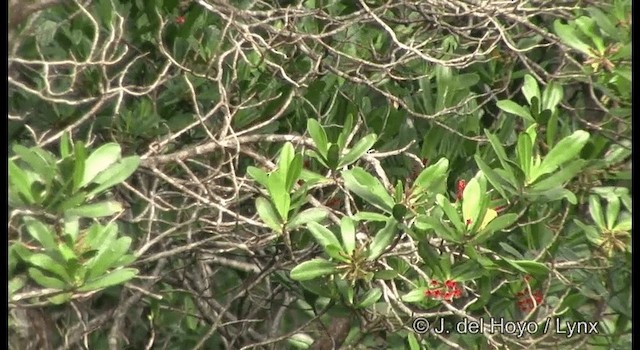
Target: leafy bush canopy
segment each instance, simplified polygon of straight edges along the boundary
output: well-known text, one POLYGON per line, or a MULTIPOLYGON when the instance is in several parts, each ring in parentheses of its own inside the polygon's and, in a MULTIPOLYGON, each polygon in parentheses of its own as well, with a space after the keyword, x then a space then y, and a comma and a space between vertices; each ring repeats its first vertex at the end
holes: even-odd
POLYGON ((630 2, 454 1, 363 1, 325 0, 257 1, 99 0, 91 2, 9 2, 9 298, 10 346, 15 349, 85 346, 92 349, 192 348, 197 349, 450 349, 498 349, 587 347, 591 349, 628 349, 631 330, 631 67, 630 2), (493 321, 525 327, 520 331, 490 328, 493 321), (461 332, 459 326, 484 321, 478 332, 461 332))

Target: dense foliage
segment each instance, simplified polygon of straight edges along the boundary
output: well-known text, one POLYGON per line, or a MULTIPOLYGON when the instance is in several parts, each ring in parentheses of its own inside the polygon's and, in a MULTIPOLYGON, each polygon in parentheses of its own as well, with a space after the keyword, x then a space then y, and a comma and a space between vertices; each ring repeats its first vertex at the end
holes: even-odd
POLYGON ((97 0, 9 2, 9 299, 10 347, 14 349, 412 349, 629 348, 631 328, 631 31, 631 1, 528 1, 202 0, 97 0), (485 322, 473 332, 468 324, 485 322))

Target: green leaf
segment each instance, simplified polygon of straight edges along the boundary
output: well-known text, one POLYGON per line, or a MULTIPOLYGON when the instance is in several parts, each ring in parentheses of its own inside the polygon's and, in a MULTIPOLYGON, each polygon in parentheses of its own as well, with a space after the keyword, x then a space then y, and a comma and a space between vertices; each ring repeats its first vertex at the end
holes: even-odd
POLYGON ((71 298, 73 294, 71 293, 61 293, 47 298, 47 299, 51 304, 56 305, 61 305, 66 303, 71 300, 71 298))
POLYGON ((542 110, 548 110, 555 111, 558 104, 562 101, 563 97, 563 90, 562 86, 554 82, 550 82, 544 90, 542 98, 542 110))
POLYGON ((68 210, 77 207, 86 202, 87 197, 87 193, 81 191, 67 198, 60 204, 55 207, 55 211, 58 213, 63 213, 68 210))
POLYGON ((476 280, 480 277, 484 275, 484 269, 477 261, 473 260, 468 260, 464 262, 455 265, 451 272, 452 280, 459 282, 464 282, 472 280, 476 280))
POLYGON ((556 112, 553 112, 549 119, 547 123, 546 135, 546 139, 548 147, 553 147, 554 145, 557 132, 558 128, 558 111, 554 111, 556 112))
POLYGON ((296 349, 305 350, 310 348, 314 341, 315 340, 305 333, 296 333, 287 338, 288 343, 292 347, 287 347, 291 349, 296 349))
POLYGON ((8 288, 9 300, 11 300, 12 296, 18 291, 22 288, 23 288, 26 283, 26 278, 23 276, 17 276, 10 279, 8 284, 8 288))
POLYGON ((377 140, 377 134, 370 134, 361 139, 355 144, 353 148, 348 151, 340 160, 338 164, 338 168, 350 165, 362 157, 373 145, 377 140))
POLYGON ((502 230, 512 225, 518 218, 518 214, 510 213, 506 213, 508 214, 499 215, 485 226, 473 239, 473 244, 480 244, 490 237, 494 232, 502 230))
POLYGON ((340 222, 340 228, 342 241, 345 252, 351 254, 355 250, 356 246, 356 234, 355 225, 352 219, 348 217, 343 217, 340 222))
POLYGON ((458 232, 464 232, 465 228, 463 223, 455 208, 451 204, 447 198, 441 194, 436 194, 436 200, 439 206, 441 207, 448 218, 455 227, 458 232))
POLYGON ((87 196, 89 199, 102 192, 114 186, 123 182, 127 179, 138 169, 140 162, 140 157, 136 156, 130 156, 122 159, 118 162, 102 172, 95 177, 92 182, 93 182, 99 185, 89 192, 87 196))
POLYGON ((540 94, 540 90, 537 82, 533 76, 526 74, 524 77, 524 83, 522 88, 522 92, 531 106, 532 102, 532 98, 536 96, 539 102, 541 98, 540 94))
POLYGON ((604 160, 610 165, 616 164, 622 162, 626 159, 631 156, 631 141, 620 140, 619 144, 612 144, 609 150, 604 154, 604 160))
POLYGON ((337 272, 337 265, 334 263, 321 258, 317 258, 312 260, 306 261, 298 265, 291 270, 290 275, 291 279, 298 281, 307 281, 319 277, 332 274, 337 272))
POLYGON ((321 183, 331 183, 333 180, 317 173, 303 169, 302 169, 301 173, 300 178, 304 181, 310 186, 321 183))
POLYGON ((134 278, 138 273, 138 269, 128 268, 122 268, 124 269, 115 270, 108 273, 94 280, 87 283, 78 289, 79 292, 85 292, 97 290, 123 284, 134 278))
POLYGON ((46 188, 49 188, 57 170, 55 166, 55 159, 52 164, 48 162, 52 159, 47 159, 42 155, 45 151, 40 149, 41 153, 37 152, 38 148, 32 148, 30 149, 17 144, 13 146, 13 151, 37 173, 41 179, 45 181, 46 188))
POLYGON ((340 149, 344 149, 346 146, 346 142, 349 135, 352 132, 354 123, 353 118, 353 114, 349 113, 351 114, 348 114, 345 120, 344 126, 338 137, 337 143, 340 149))
POLYGON ((353 219, 357 221, 365 221, 382 222, 386 222, 389 218, 389 217, 379 213, 361 211, 353 215, 353 219))
POLYGON ((512 213, 505 214, 499 215, 484 227, 483 231, 492 232, 501 230, 513 225, 518 218, 518 214, 512 213))
POLYGON ((358 308, 366 308, 374 304, 379 300, 382 295, 382 293, 381 289, 376 287, 371 289, 364 295, 362 299, 356 306, 358 308))
POLYGON ((64 219, 63 228, 63 234, 66 238, 70 238, 72 242, 76 242, 79 233, 80 227, 80 221, 78 216, 65 215, 64 219))
POLYGON ((467 220, 469 220, 474 224, 478 219, 480 213, 482 209, 481 206, 483 200, 483 196, 486 196, 486 193, 483 193, 477 175, 468 182, 463 192, 462 208, 463 220, 466 224, 467 220))
POLYGON ((323 248, 328 256, 335 260, 343 262, 349 262, 349 259, 346 257, 342 247, 341 246, 337 246, 333 244, 330 244, 323 248))
POLYGON ((286 189, 285 179, 276 172, 269 175, 267 188, 272 201, 276 209, 279 214, 282 221, 286 223, 288 219, 288 215, 290 207, 290 202, 291 200, 290 195, 286 189))
POLYGON ((283 223, 278 215, 275 210, 272 203, 267 199, 262 197, 258 197, 255 202, 257 212, 262 221, 271 229, 278 233, 282 233, 282 225, 283 223))
POLYGON ((396 278, 399 274, 398 271, 394 270, 379 270, 374 273, 374 279, 381 280, 392 280, 396 278))
POLYGON ((591 51, 591 47, 578 38, 576 34, 574 29, 569 25, 562 24, 559 19, 554 22, 554 30, 556 34, 560 37, 561 41, 570 47, 590 56, 592 55, 591 51))
MULTIPOLYGON (((540 192, 541 191, 528 191, 526 198, 532 198, 529 195, 536 197, 538 196, 543 197, 543 200, 548 202, 561 200, 562 199, 567 199, 568 202, 574 205, 577 203, 577 199, 574 193, 564 188, 560 187, 556 187, 549 190, 540 192)), ((540 200, 539 198, 535 200, 540 200)))
MULTIPOLYGON (((197 310, 193 301, 191 297, 185 297, 183 300, 183 309, 187 315, 192 314, 196 314, 197 310)), ((188 316, 185 318, 185 322, 188 328, 192 331, 196 330, 196 329, 198 325, 198 319, 192 316, 188 316)))
POLYGON ((383 228, 376 233, 371 244, 369 248, 369 254, 366 260, 372 261, 377 259, 389 246, 395 236, 396 232, 396 227, 397 221, 391 218, 383 228))
POLYGON ((295 151, 293 146, 290 142, 286 142, 281 149, 279 157, 277 164, 277 170, 273 173, 277 172, 285 181, 285 185, 288 190, 289 188, 288 183, 289 171, 289 167, 295 156, 295 151))
POLYGON ((621 215, 621 218, 617 221, 619 221, 616 226, 612 228, 612 231, 621 232, 626 232, 631 230, 632 228, 632 222, 631 218, 627 215, 621 215))
POLYGON ((307 150, 306 153, 307 156, 317 160, 318 162, 324 166, 324 167, 329 168, 329 166, 326 159, 315 151, 313 150, 307 150))
POLYGON ((535 182, 531 188, 532 190, 539 191, 544 191, 552 189, 557 187, 561 187, 568 181, 575 177, 581 170, 587 162, 587 161, 581 159, 577 159, 564 166, 560 171, 541 180, 535 182))
POLYGON ((545 264, 534 261, 528 260, 516 260, 506 259, 502 259, 507 262, 514 267, 525 274, 529 274, 535 276, 545 276, 550 272, 549 268, 545 264))
POLYGON ((92 279, 96 278, 105 273, 108 269, 118 267, 114 264, 128 251, 132 241, 131 237, 120 237, 108 246, 102 247, 97 255, 92 259, 88 265, 89 269, 88 278, 92 279))
POLYGON ((327 163, 328 167, 332 170, 336 170, 338 168, 340 157, 340 150, 337 144, 330 144, 327 155, 327 163))
MULTIPOLYGON (((333 254, 329 254, 330 253, 327 249, 327 246, 333 246, 338 248, 342 247, 342 246, 336 236, 330 230, 319 224, 315 222, 310 222, 307 226, 309 230, 317 242, 320 244, 331 257, 336 258, 333 254)), ((343 258, 338 258, 341 260, 343 258)))
POLYGON ((606 216, 607 228, 611 230, 614 228, 620 212, 620 201, 619 197, 613 194, 608 194, 606 198, 608 202, 606 216))
POLYGON ((582 16, 575 19, 574 22, 579 29, 587 36, 590 38, 596 47, 598 52, 603 53, 605 50, 605 48, 603 40, 599 33, 596 33, 596 24, 594 20, 586 16, 582 16))
POLYGON ((311 208, 303 211, 299 213, 292 218, 287 225, 288 230, 293 230, 303 225, 307 224, 311 222, 320 222, 325 219, 328 215, 327 209, 322 208, 311 208))
POLYGON ((63 290, 66 288, 66 284, 62 281, 56 278, 49 277, 44 275, 41 271, 35 268, 29 268, 28 271, 29 276, 38 284, 43 287, 56 289, 63 290))
POLYGON ((88 204, 67 210, 65 213, 66 216, 73 216, 83 218, 96 218, 109 216, 113 215, 122 211, 123 209, 121 204, 115 201, 106 201, 93 204, 88 204))
POLYGON ((484 217, 479 227, 479 230, 482 230, 497 217, 497 212, 491 208, 487 208, 486 213, 485 211, 484 217))
POLYGON ((426 230, 430 229, 434 231, 437 236, 445 240, 457 243, 460 243, 460 238, 464 235, 460 232, 453 232, 448 226, 443 224, 438 218, 430 216, 424 215, 418 215, 415 225, 418 229, 422 230, 426 230))
POLYGON ((531 123, 535 123, 535 121, 531 115, 531 113, 523 107, 514 102, 510 100, 501 100, 496 103, 497 107, 506 112, 512 114, 516 115, 531 123))
POLYGON ((57 250, 57 246, 55 242, 54 235, 50 228, 46 226, 41 222, 34 218, 29 216, 25 216, 23 220, 24 220, 27 230, 33 238, 37 240, 47 251, 53 251, 57 250))
POLYGON ((250 167, 247 167, 247 174, 252 178, 259 184, 265 188, 268 186, 268 175, 264 170, 252 166, 248 166, 250 167))
POLYGON ((467 73, 465 74, 461 74, 455 77, 455 82, 454 82, 456 90, 463 90, 476 86, 480 79, 479 75, 475 73, 467 73))
POLYGON ((64 242, 60 242, 57 246, 57 251, 63 258, 67 263, 75 261, 79 260, 78 259, 78 257, 74 250, 66 243, 64 242))
POLYGON ((292 160, 289 166, 288 171, 286 174, 286 187, 289 193, 292 190, 295 184, 298 180, 300 176, 302 169, 303 163, 301 154, 297 154, 292 160))
POLYGON ((509 198, 506 193, 504 187, 508 187, 512 192, 516 190, 511 184, 499 175, 482 160, 477 153, 474 158, 479 168, 496 191, 505 199, 509 198))
POLYGON ((516 151, 516 155, 520 165, 520 167, 525 175, 525 178, 529 178, 531 166, 532 166, 532 149, 533 147, 532 140, 527 133, 521 133, 518 138, 517 146, 516 151))
POLYGON ((27 201, 26 205, 35 203, 35 198, 31 190, 31 186, 30 177, 26 173, 26 172, 16 165, 14 161, 10 160, 8 168, 8 173, 10 185, 10 191, 17 190, 21 194, 23 199, 27 201))
POLYGON ((75 193, 82 185, 85 174, 86 159, 87 157, 86 153, 86 149, 82 141, 77 141, 74 147, 74 160, 73 183, 73 192, 75 193))
POLYGON ((401 180, 398 180, 395 187, 394 197, 394 201, 397 203, 401 203, 403 200, 404 195, 405 193, 403 183, 401 180))
POLYGON ((408 211, 406 207, 402 204, 395 204, 392 210, 392 214, 393 216, 397 221, 402 222, 405 216, 408 211))
POLYGON ((590 14, 590 17, 594 19, 597 24, 598 28, 612 38, 617 40, 621 40, 619 33, 619 31, 616 27, 611 21, 608 16, 604 14, 601 10, 595 7, 590 7, 585 10, 590 14))
POLYGON ((357 167, 341 172, 344 180, 345 187, 349 190, 365 200, 371 204, 388 213, 391 213, 394 203, 393 199, 381 183, 374 177, 361 168, 357 167))
POLYGON ((555 145, 552 150, 548 153, 539 166, 532 169, 531 182, 535 181, 540 176, 553 172, 562 164, 577 157, 589 138, 589 132, 578 130, 571 135, 564 138, 555 145))
POLYGON ((324 159, 328 159, 328 139, 326 133, 321 125, 314 119, 307 119, 307 130, 309 134, 313 140, 316 147, 319 153, 324 159))
POLYGON ((73 146, 68 131, 64 131, 61 137, 59 146, 60 150, 60 154, 63 159, 71 155, 72 150, 73 146))
POLYGON ((414 303, 423 301, 425 298, 425 293, 428 289, 427 287, 423 287, 414 290, 402 296, 401 299, 402 301, 410 303, 414 303))
POLYGON ((500 162, 505 172, 506 178, 511 184, 516 184, 515 176, 511 167, 508 162, 509 158, 508 158, 503 146, 497 136, 491 133, 485 128, 485 133, 488 138, 490 143, 500 162))
POLYGON ((336 277, 334 280, 338 291, 346 302, 346 304, 350 306, 353 305, 354 293, 354 289, 349 283, 349 282, 344 279, 340 277, 336 277))
POLYGON ((87 232, 85 239, 85 243, 93 250, 99 250, 101 247, 110 245, 112 241, 114 241, 117 235, 118 228, 115 223, 111 222, 105 226, 97 223, 91 226, 87 232))
POLYGON ((589 211, 592 218, 599 228, 603 229, 607 228, 600 200, 596 195, 589 195, 589 211))
POLYGON ((108 143, 103 145, 96 150, 86 159, 83 176, 78 188, 83 187, 91 182, 98 174, 107 169, 121 158, 121 147, 116 143, 108 143))
POLYGON ((437 185, 439 185, 445 178, 448 170, 449 162, 447 158, 441 158, 438 162, 434 164, 429 166, 422 171, 415 180, 413 187, 414 189, 418 187, 430 190, 437 185))
POLYGON ((71 282, 72 280, 65 268, 49 256, 44 254, 36 253, 37 254, 30 255, 27 260, 29 263, 41 269, 55 274, 59 277, 61 277, 64 281, 71 282))

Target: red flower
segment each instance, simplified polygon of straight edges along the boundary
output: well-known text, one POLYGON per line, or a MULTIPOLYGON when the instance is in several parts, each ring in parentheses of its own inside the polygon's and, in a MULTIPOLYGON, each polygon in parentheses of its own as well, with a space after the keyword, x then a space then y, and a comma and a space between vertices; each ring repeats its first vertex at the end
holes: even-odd
POLYGON ((185 17, 183 16, 178 16, 175 21, 178 25, 180 25, 184 24, 185 20, 185 17))
POLYGON ((432 280, 431 283, 432 286, 439 286, 440 283, 436 280, 432 280))
POLYGON ((454 294, 455 293, 450 292, 446 292, 444 296, 444 300, 448 300, 447 301, 451 300, 454 294))
POLYGON ((462 293, 461 289, 456 288, 455 290, 454 288, 453 294, 454 292, 454 297, 457 298, 459 298, 461 295, 461 291, 462 293))
POLYGON ((457 186, 457 190, 456 194, 457 200, 462 200, 463 198, 463 192, 466 186, 466 184, 465 180, 459 180, 457 186))
POLYGON ((458 284, 454 281, 452 280, 448 280, 446 281, 445 282, 445 286, 450 289, 454 289, 457 285, 458 284))
POLYGON ((430 296, 432 296, 433 292, 432 290, 426 290, 425 293, 425 295, 429 297, 430 296))

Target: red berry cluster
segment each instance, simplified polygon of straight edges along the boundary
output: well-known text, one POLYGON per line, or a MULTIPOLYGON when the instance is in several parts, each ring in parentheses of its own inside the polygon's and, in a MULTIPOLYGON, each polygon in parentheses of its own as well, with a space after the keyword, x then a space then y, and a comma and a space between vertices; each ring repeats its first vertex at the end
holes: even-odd
MULTIPOLYGON (((529 311, 533 309, 535 305, 539 305, 543 302, 543 298, 541 290, 537 290, 532 293, 532 295, 529 295, 527 287, 516 294, 517 301, 517 305, 520 310, 524 312, 529 311), (535 304, 533 303, 535 299, 535 304)), ((527 282, 531 281, 532 277, 529 275, 525 275, 523 279, 527 282)))
POLYGON ((450 301, 461 296, 462 290, 455 281, 451 280, 447 280, 443 283, 436 280, 432 280, 430 284, 431 288, 426 291, 425 295, 432 298, 436 300, 441 300, 450 301))
POLYGON ((535 305, 541 305, 543 301, 543 298, 541 290, 537 290, 530 296, 527 291, 524 290, 516 293, 517 301, 517 305, 520 310, 524 312, 529 311, 533 309, 535 305), (535 304, 533 303, 535 299, 535 304))

